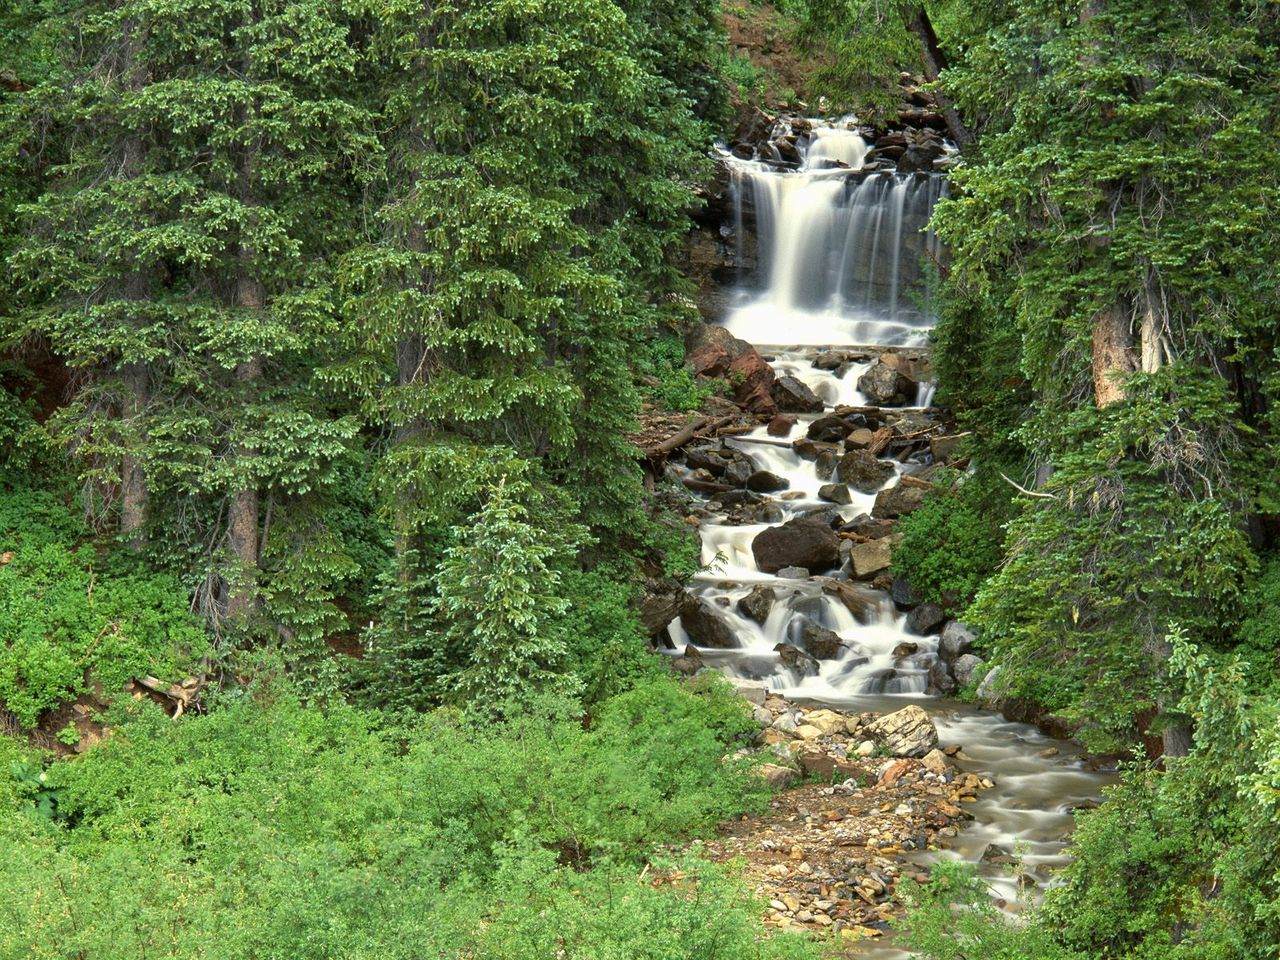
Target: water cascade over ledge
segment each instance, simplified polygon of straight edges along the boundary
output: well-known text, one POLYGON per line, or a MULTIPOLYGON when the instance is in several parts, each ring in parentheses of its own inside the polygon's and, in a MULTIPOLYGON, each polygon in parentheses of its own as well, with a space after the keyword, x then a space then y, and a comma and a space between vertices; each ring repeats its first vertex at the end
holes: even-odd
MULTIPOLYGON (((732 173, 733 239, 741 269, 723 324, 737 337, 768 348, 775 374, 794 378, 811 389, 825 408, 800 414, 789 438, 780 439, 765 427, 723 441, 723 448, 785 483, 748 522, 710 495, 710 518, 700 526, 704 572, 689 586, 703 621, 714 620, 729 645, 696 644, 703 662, 732 677, 761 683, 793 700, 848 711, 891 711, 916 702, 932 714, 943 740, 962 743, 959 767, 996 778, 998 786, 973 806, 976 819, 949 851, 929 855, 977 862, 996 895, 1016 900, 1017 880, 982 859, 991 844, 1019 852, 1022 868, 1045 878, 1068 861, 1065 851, 1074 806, 1094 802, 1110 775, 1090 769, 1074 745, 1048 739, 1033 727, 938 696, 933 680, 940 663, 937 629, 908 631, 908 618, 886 592, 852 578, 848 554, 825 570, 761 571, 753 554, 752 541, 768 528, 809 515, 841 528, 871 514, 878 494, 931 467, 930 455, 879 453, 880 483, 840 484, 833 457, 803 455, 791 441, 836 409, 873 425, 926 416, 933 390, 927 383, 904 405, 881 411, 857 385, 877 360, 877 348, 920 348, 928 341, 930 264, 942 263, 944 252, 926 225, 936 202, 947 195, 942 175, 864 169, 869 146, 849 123, 811 126, 797 144, 799 162, 778 155, 728 160, 732 173), (750 600, 763 589, 773 597, 763 613, 750 600), (830 356, 843 346, 858 348, 834 366, 830 356), (846 491, 834 503, 830 493, 833 482, 846 491)), ((678 654, 700 633, 677 617, 668 630, 678 654)), ((890 945, 868 946, 865 956, 906 956, 890 945)), ((693 456, 683 469, 688 477, 698 471, 693 456)))

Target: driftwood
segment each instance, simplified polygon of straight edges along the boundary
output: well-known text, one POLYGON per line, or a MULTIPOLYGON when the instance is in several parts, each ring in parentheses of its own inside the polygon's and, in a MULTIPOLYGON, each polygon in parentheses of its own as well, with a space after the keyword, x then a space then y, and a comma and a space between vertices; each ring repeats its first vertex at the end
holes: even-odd
POLYGON ((646 459, 657 459, 683 446, 691 441, 703 430, 717 430, 731 423, 737 417, 730 415, 714 420, 707 416, 691 422, 671 437, 659 443, 641 450, 646 459))
POLYGON ((170 701, 174 709, 173 718, 179 718, 188 708, 198 704, 200 694, 207 682, 207 676, 190 677, 178 683, 169 684, 157 678, 148 675, 141 677, 134 677, 132 683, 170 701))
POLYGON ((740 488, 716 482, 700 480, 692 478, 685 478, 682 482, 687 488, 698 492, 709 493, 724 493, 733 491, 740 488))

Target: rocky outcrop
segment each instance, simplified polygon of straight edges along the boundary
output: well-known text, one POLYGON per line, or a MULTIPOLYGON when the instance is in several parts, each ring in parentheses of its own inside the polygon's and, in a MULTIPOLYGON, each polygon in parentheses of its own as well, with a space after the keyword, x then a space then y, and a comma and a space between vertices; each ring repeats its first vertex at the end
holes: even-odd
POLYGON ((882 743, 893 755, 903 757, 923 757, 938 745, 937 730, 926 712, 918 706, 912 705, 880 718, 867 728, 867 734, 882 743))
POLYGON ((700 324, 686 339, 686 362, 698 377, 723 379, 734 386, 734 401, 744 408, 763 415, 772 416, 779 411, 771 393, 776 378, 773 370, 750 344, 733 336, 726 328, 700 324))
POLYGON ((807 518, 799 518, 761 532, 752 542, 752 551, 757 567, 765 573, 777 573, 785 567, 802 567, 812 572, 826 570, 839 562, 839 543, 834 531, 826 524, 807 518))
POLYGON ((732 649, 739 646, 736 636, 730 624, 705 601, 691 596, 680 614, 681 623, 690 640, 697 646, 722 649, 732 649))

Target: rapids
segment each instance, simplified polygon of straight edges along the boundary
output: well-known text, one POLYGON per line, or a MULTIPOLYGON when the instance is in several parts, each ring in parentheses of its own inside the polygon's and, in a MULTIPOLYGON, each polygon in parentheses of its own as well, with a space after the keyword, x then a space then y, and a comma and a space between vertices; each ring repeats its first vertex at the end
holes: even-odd
MULTIPOLYGON (((1010 722, 1000 714, 928 695, 928 669, 937 657, 937 637, 908 634, 904 616, 885 593, 870 591, 867 609, 859 619, 817 579, 786 579, 757 569, 750 543, 768 524, 732 525, 722 514, 701 525, 703 571, 689 587, 727 619, 739 643, 737 650, 702 650, 705 662, 730 676, 758 681, 796 701, 847 711, 891 711, 916 702, 933 715, 942 742, 963 744, 958 766, 997 781, 970 810, 976 818, 946 851, 923 855, 921 859, 957 858, 976 863, 998 901, 1012 904, 1033 897, 1065 862, 1073 807, 1095 802, 1113 775, 1091 768, 1075 743, 1049 739, 1030 725, 1010 722), (837 658, 819 661, 819 673, 805 676, 783 664, 774 646, 791 642, 809 622, 837 633, 845 645, 837 658), (736 602, 761 583, 772 585, 778 598, 762 625, 737 612, 736 602), (982 860, 992 844, 1020 858, 1017 874, 982 860), (913 644, 913 654, 894 656, 902 644, 913 644)), ((754 225, 758 254, 753 269, 744 264, 724 323, 736 336, 771 350, 775 372, 804 381, 828 407, 868 405, 856 383, 870 363, 852 363, 838 373, 814 366, 817 347, 924 345, 931 325, 928 262, 940 262, 943 252, 927 226, 934 204, 947 193, 943 175, 863 171, 868 146, 850 122, 816 125, 799 145, 802 161, 796 168, 775 161, 726 158, 731 168, 737 248, 743 249, 744 232, 754 225)), ((818 488, 832 479, 762 428, 727 442, 790 484, 777 503, 783 521, 818 507, 832 508, 817 497, 818 488)), ((851 490, 852 502, 838 509, 845 521, 869 512, 876 495, 851 490)), ((906 957, 890 943, 866 944, 864 956, 906 957)), ((897 461, 885 487, 927 464, 897 461)), ((678 651, 689 641, 678 619, 669 628, 678 651)), ((932 400, 932 386, 923 384, 917 401, 923 408, 932 400)), ((796 435, 815 417, 802 414, 796 435)))

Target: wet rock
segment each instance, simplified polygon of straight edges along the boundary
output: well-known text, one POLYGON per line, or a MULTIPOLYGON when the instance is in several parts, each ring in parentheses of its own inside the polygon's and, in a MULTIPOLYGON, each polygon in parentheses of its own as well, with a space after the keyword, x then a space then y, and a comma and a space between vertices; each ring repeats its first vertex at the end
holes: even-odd
POLYGON ((844 440, 850 431, 849 427, 842 418, 834 415, 827 415, 816 419, 811 423, 807 431, 808 438, 819 442, 838 443, 844 440))
POLYGON ((854 544, 851 549, 850 558, 854 577, 858 579, 868 579, 890 567, 895 538, 884 538, 876 540, 870 540, 854 544))
POLYGON ((790 485, 789 481, 769 471, 759 470, 749 476, 746 481, 747 489, 758 493, 773 493, 787 489, 790 485))
POLYGON ((745 486, 752 475, 758 472, 755 463, 745 456, 738 456, 728 463, 722 475, 725 483, 735 486, 745 486))
POLYGON ((922 636, 926 636, 940 631, 946 621, 946 615, 942 608, 936 604, 926 603, 913 608, 906 618, 905 627, 909 632, 922 636))
POLYGON ((825 484, 818 489, 818 499, 840 505, 847 505, 853 502, 847 484, 825 484))
POLYGON ((953 661, 972 650, 976 635, 963 623, 959 621, 949 621, 943 629, 938 648, 938 653, 941 658, 949 662, 953 661))
POLYGON ((772 397, 772 389, 776 376, 773 370, 750 344, 735 337, 724 327, 700 325, 686 339, 687 358, 686 362, 698 377, 723 379, 736 385, 733 400, 741 406, 754 412, 771 416, 778 412, 776 404, 772 397))
POLYGON ((726 468, 733 458, 730 452, 719 446, 707 445, 690 446, 684 450, 686 462, 691 469, 698 470, 707 470, 710 475, 718 477, 723 474, 726 468))
POLYGON ((738 646, 737 639, 731 626, 711 605, 700 599, 691 597, 689 602, 682 608, 680 618, 683 626, 691 641, 699 646, 721 649, 732 649, 738 646))
POLYGON ((737 608, 742 615, 761 625, 766 621, 776 599, 776 594, 773 588, 765 584, 757 584, 747 595, 738 601, 737 608))
POLYGON ((759 778, 772 789, 783 789, 790 786, 800 778, 797 770, 773 764, 761 764, 751 769, 752 774, 759 778))
POLYGON ((811 622, 805 621, 800 629, 799 634, 800 644, 806 652, 819 659, 834 659, 838 657, 844 646, 844 641, 835 632, 811 622))
POLYGON ((835 595, 857 620, 864 625, 871 623, 878 618, 879 596, 873 592, 843 580, 827 579, 822 584, 824 592, 835 595))
POLYGON ((835 475, 840 455, 837 449, 831 448, 819 450, 815 459, 815 472, 818 479, 823 480, 831 478, 835 475))
POLYGON ((854 429, 845 439, 846 448, 850 449, 855 448, 863 449, 871 446, 875 439, 873 431, 865 427, 860 427, 854 429))
POLYGON ((816 676, 819 672, 820 668, 816 659, 793 645, 785 643, 776 644, 774 649, 778 654, 783 665, 797 672, 802 677, 816 676))
POLYGON ((826 371, 834 371, 848 361, 844 353, 836 351, 825 351, 820 353, 813 359, 812 363, 815 368, 826 371))
POLYGON ((801 580, 810 578, 810 572, 807 568, 794 566, 789 566, 777 571, 777 576, 782 579, 799 579, 801 580))
POLYGON ((879 406, 900 406, 914 401, 917 387, 914 381, 882 358, 873 364, 857 381, 858 388, 871 404, 879 406))
POLYGON ((641 581, 641 593, 636 603, 636 610, 645 629, 650 637, 657 636, 678 616, 688 600, 688 595, 683 586, 678 580, 670 577, 649 577, 641 581))
POLYGON ((894 519, 912 512, 921 506, 927 491, 925 487, 901 483, 878 493, 872 510, 872 517, 879 519, 894 519))
POLYGON ((976 691, 978 699, 985 704, 989 705, 998 702, 1003 692, 999 678, 1002 668, 997 665, 987 672, 976 691))
POLYGON ((919 649, 919 644, 912 642, 902 642, 895 646, 892 655, 895 660, 898 660, 915 655, 919 649))
POLYGON ((767 432, 770 436, 779 437, 783 437, 788 436, 797 424, 797 419, 795 416, 782 414, 774 417, 768 425, 767 432))
POLYGON ((880 539, 890 536, 896 532, 897 524, 895 520, 881 519, 875 519, 863 514, 844 524, 839 528, 841 533, 852 533, 866 539, 880 539))
POLYGON ((918 706, 913 705, 879 718, 867 728, 867 734, 883 744, 895 757, 922 757, 938 745, 938 737, 936 728, 926 712, 918 706))
POLYGON ((757 522, 769 524, 775 524, 783 522, 786 516, 785 512, 779 503, 773 500, 768 500, 759 507, 756 516, 757 522))
POLYGON ((671 660, 671 668, 677 673, 687 676, 692 676, 702 669, 704 664, 700 651, 692 645, 687 645, 682 655, 671 660))
POLYGON ((839 558, 839 546, 837 537, 829 525, 809 518, 799 518, 781 525, 767 529, 756 536, 752 542, 752 553, 758 568, 765 573, 777 573, 785 567, 799 566, 811 571, 827 569, 837 563, 839 558))
POLYGON ((910 610, 919 604, 919 600, 912 589, 910 584, 904 577, 896 577, 890 589, 890 596, 894 603, 901 609, 910 610))
POLYGON ((949 696, 957 689, 955 681, 950 672, 946 663, 941 660, 935 660, 930 666, 928 674, 928 681, 930 690, 934 691, 936 695, 949 696))
POLYGON ((873 493, 880 489, 895 473, 895 469, 891 463, 878 459, 868 451, 863 449, 855 449, 845 454, 840 460, 837 466, 837 472, 840 480, 863 493, 873 493))
POLYGON ((967 653, 957 658, 952 666, 953 673, 958 684, 963 687, 971 685, 977 673, 983 665, 983 661, 974 654, 967 653))
POLYGON ((805 413, 822 412, 825 408, 823 401, 803 382, 792 376, 781 376, 773 383, 772 396, 779 410, 790 413, 805 413))

